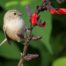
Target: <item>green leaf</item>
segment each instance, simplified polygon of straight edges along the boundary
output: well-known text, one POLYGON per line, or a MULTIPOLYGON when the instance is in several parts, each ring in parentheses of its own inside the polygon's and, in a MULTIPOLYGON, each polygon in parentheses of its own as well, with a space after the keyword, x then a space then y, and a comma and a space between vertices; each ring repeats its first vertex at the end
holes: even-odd
POLYGON ((20 53, 18 49, 15 45, 9 45, 6 43, 0 47, 0 56, 1 56, 11 59, 19 59, 20 55, 20 53))
MULTIPOLYGON (((20 55, 20 51, 19 50, 15 44, 9 45, 7 42, 5 43, 1 46, 0 47, 0 56, 1 56, 11 59, 19 59, 20 55)), ((0 34, 0 41, 1 43, 4 39, 5 38, 3 33, 1 31, 0 34)))
POLYGON ((19 3, 16 1, 11 1, 10 3, 10 1, 6 3, 5 6, 7 8, 11 6, 17 5, 19 3))
POLYGON ((43 28, 39 27, 35 27, 33 31, 34 34, 37 35, 41 36, 42 37, 41 41, 42 41, 44 46, 46 46, 46 47, 52 55, 53 53, 52 48, 50 42, 50 37, 52 28, 51 21, 52 23, 51 19, 51 15, 47 12, 44 12, 40 15, 43 15, 41 17, 43 22, 44 20, 46 23, 46 27, 41 27, 43 28))
POLYGON ((58 59, 53 62, 52 66, 66 66, 66 57, 62 57, 58 59))
POLYGON ((3 61, 0 65, 1 66, 17 66, 18 65, 18 61, 16 60, 10 60, 12 59, 8 60, 10 59, 5 59, 5 61, 3 61))

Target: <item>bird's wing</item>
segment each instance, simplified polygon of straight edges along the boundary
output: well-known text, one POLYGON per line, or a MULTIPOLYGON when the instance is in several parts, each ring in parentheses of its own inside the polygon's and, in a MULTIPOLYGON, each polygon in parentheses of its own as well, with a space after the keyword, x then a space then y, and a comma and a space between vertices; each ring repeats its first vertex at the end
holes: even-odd
POLYGON ((7 32, 7 28, 3 26, 3 29, 5 37, 7 40, 8 44, 11 44, 11 40, 12 41, 8 36, 6 32, 7 32))

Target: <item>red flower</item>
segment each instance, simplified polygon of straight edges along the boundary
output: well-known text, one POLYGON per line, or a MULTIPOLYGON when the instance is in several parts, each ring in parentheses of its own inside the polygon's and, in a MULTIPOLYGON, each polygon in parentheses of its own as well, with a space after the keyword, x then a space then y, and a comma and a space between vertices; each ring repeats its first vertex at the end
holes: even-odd
POLYGON ((36 26, 45 27, 46 26, 46 22, 39 22, 38 19, 38 14, 35 12, 34 12, 31 17, 31 22, 33 26, 38 25, 36 26))
POLYGON ((66 8, 59 8, 57 9, 58 13, 59 14, 66 14, 66 8))
POLYGON ((56 9, 51 9, 48 11, 52 14, 60 14, 61 15, 62 14, 66 14, 66 8, 54 8, 56 9))
POLYGON ((33 13, 31 17, 31 21, 32 25, 37 25, 37 21, 38 15, 37 13, 33 13))
POLYGON ((48 11, 52 14, 55 14, 56 13, 56 9, 51 9, 48 11))

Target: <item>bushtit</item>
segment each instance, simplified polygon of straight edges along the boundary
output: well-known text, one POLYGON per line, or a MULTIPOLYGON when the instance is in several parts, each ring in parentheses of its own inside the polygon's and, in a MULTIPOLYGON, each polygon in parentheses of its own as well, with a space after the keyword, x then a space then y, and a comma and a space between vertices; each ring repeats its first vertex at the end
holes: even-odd
MULTIPOLYGON (((25 23, 22 17, 20 16, 22 16, 21 12, 20 12, 17 10, 10 10, 6 12, 4 16, 4 19, 3 30, 6 37, 0 44, 0 46, 5 43, 5 42, 10 40, 14 40, 18 42, 22 41, 23 40, 27 37, 27 34, 29 34, 29 30, 26 28, 25 23)), ((40 38, 39 36, 35 37, 37 36, 33 36, 32 39, 32 40, 36 40, 40 38)))
POLYGON ((3 30, 5 34, 7 39, 11 39, 16 41, 19 42, 23 40, 24 39, 24 35, 26 31, 25 23, 22 17, 20 16, 22 16, 21 12, 20 12, 17 10, 10 10, 6 12, 4 16, 4 19, 3 30))

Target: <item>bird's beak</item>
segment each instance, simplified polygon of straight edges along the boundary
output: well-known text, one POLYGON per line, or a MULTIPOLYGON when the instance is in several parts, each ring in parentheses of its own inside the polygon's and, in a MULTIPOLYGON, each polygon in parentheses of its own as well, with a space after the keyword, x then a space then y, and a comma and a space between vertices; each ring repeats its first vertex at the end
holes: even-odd
POLYGON ((19 16, 22 16, 22 13, 18 13, 19 16))

